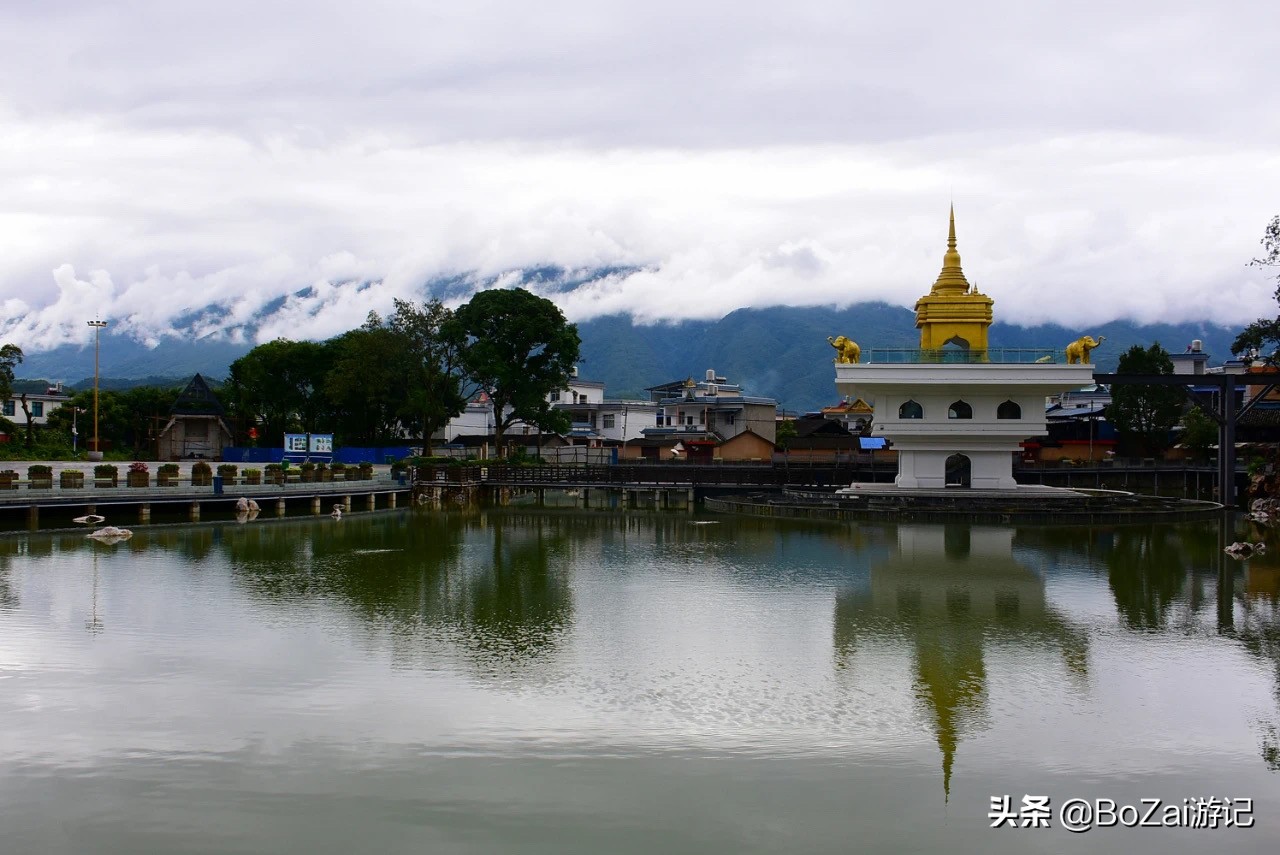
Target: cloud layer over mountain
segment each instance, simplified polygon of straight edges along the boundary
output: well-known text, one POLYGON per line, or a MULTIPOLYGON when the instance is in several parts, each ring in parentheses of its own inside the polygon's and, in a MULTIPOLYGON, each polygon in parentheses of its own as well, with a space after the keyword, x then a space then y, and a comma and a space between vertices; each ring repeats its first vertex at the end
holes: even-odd
POLYGON ((876 299, 907 306, 930 285, 942 258, 947 202, 955 198, 964 267, 1007 321, 1198 320, 1235 324, 1275 311, 1266 274, 1248 267, 1280 182, 1271 44, 1280 16, 1273 4, 1079 3, 1054 9, 1030 3, 910 4, 881 9, 838 3, 618 3, 161 3, 15 2, 0 8, 0 334, 32 351, 88 339, 87 318, 98 314, 142 342, 173 336, 326 337, 448 275, 485 284, 542 264, 614 271, 571 289, 547 287, 574 320, 626 311, 643 320, 717 317, 739 306, 846 304, 876 299))

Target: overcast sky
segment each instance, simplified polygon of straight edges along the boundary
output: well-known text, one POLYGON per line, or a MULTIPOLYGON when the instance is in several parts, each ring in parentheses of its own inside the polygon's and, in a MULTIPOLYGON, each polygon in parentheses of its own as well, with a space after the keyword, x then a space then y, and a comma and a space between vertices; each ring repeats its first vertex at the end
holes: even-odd
POLYGON ((268 300, 311 284, 376 279, 377 288, 323 287, 261 335, 322 336, 341 331, 442 273, 492 274, 534 264, 643 267, 560 301, 572 319, 626 311, 643 320, 718 316, 743 305, 851 303, 875 298, 910 306, 936 277, 944 248, 947 206, 954 197, 964 266, 1005 321, 1200 320, 1237 324, 1276 311, 1273 279, 1247 265, 1269 218, 1280 211, 1280 115, 1274 71, 1280 3, 1011 3, 489 2, 74 2, 6 0, 0 14, 0 335, 31 350, 88 338, 84 319, 98 314, 147 341, 167 333, 192 309, 218 303, 217 323, 249 317, 268 300))

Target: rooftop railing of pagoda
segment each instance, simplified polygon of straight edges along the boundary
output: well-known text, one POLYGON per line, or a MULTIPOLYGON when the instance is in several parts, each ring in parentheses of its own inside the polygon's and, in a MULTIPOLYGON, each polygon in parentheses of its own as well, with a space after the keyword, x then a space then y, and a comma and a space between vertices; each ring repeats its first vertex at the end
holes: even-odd
POLYGON ((968 350, 957 348, 931 349, 907 348, 870 348, 862 351, 862 363, 899 364, 967 364, 990 363, 1039 364, 1065 364, 1067 359, 1065 350, 1046 348, 991 348, 984 350, 968 350))

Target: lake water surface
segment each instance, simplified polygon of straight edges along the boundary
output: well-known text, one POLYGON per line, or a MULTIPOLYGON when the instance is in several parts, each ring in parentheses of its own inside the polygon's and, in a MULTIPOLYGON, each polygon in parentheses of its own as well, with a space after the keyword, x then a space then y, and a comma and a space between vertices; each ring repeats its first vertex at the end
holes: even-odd
POLYGON ((498 511, 463 515, 396 511, 349 516, 144 528, 119 546, 96 545, 80 532, 0 537, 0 838, 5 852, 1133 852, 1280 852, 1280 556, 1224 565, 1217 524, 1085 528, 806 524, 711 516, 498 511), (1138 805, 1141 799, 1253 798, 1252 829, 1107 828, 1074 835, 1060 828, 1057 806, 1075 797, 1138 805), (990 828, 991 798, 1049 796, 1052 828, 990 828))

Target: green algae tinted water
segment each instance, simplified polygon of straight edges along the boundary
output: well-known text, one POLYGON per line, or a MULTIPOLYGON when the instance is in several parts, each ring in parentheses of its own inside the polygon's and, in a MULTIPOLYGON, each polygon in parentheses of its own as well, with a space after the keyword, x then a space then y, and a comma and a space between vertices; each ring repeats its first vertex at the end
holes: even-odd
POLYGON ((1280 550, 1244 563, 1224 562, 1217 524, 1080 528, 798 524, 723 517, 498 512, 460 516, 394 512, 343 517, 142 529, 129 542, 102 547, 75 533, 0 537, 0 834, 5 852, 592 852, 1255 852, 1280 850, 1280 550), (1231 818, 1253 828, 1063 830, 1057 810, 1071 798, 1114 800, 1119 805, 1251 798, 1231 818), (1050 828, 991 828, 992 798, 1007 796, 1015 813, 1025 797, 1048 797, 1050 828))

